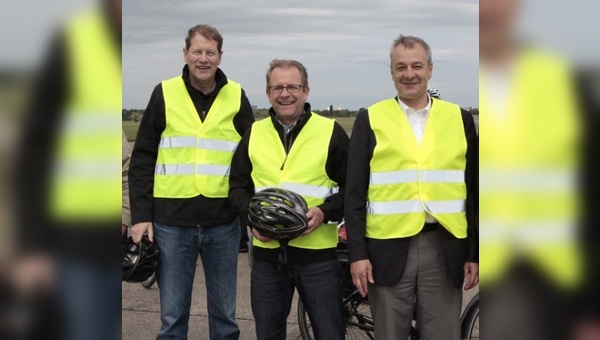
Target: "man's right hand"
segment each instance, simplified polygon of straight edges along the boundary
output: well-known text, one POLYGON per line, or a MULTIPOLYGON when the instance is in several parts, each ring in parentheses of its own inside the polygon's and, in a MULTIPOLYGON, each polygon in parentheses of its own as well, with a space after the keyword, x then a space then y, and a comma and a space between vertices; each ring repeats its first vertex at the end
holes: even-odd
POLYGON ((270 241, 273 240, 269 238, 264 236, 258 232, 255 228, 251 228, 253 236, 259 240, 260 241, 265 243, 270 241))
POLYGON ((153 243, 153 233, 152 222, 141 222, 132 226, 131 233, 132 231, 131 235, 133 240, 136 244, 140 242, 142 238, 143 234, 147 232, 149 240, 153 243))
POLYGON ((355 261, 351 265, 351 274, 353 283, 357 288, 361 296, 364 297, 368 294, 368 284, 374 284, 374 281, 372 271, 372 266, 369 259, 355 261))

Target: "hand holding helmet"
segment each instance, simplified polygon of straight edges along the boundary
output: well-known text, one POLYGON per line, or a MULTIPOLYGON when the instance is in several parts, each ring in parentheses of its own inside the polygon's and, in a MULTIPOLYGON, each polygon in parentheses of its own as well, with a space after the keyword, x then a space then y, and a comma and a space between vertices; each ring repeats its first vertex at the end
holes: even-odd
POLYGON ((144 234, 142 238, 136 245, 131 237, 124 238, 122 245, 122 281, 141 283, 150 277, 155 272, 158 262, 158 255, 159 251, 156 245, 144 234))
POLYGON ((264 237, 280 241, 288 241, 301 235, 308 227, 308 220, 306 215, 308 211, 307 204, 303 197, 289 190, 278 188, 267 188, 255 194, 250 201, 248 216, 250 226, 264 237))

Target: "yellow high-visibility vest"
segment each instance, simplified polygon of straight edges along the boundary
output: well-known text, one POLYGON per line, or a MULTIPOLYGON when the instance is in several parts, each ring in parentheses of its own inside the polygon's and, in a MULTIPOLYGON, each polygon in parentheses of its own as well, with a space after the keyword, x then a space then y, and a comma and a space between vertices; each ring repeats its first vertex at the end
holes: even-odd
MULTIPOLYGON (((334 127, 334 120, 322 117, 313 112, 310 118, 293 143, 287 155, 280 138, 270 118, 255 123, 252 128, 249 143, 249 155, 252 165, 252 172, 251 176, 254 183, 256 192, 271 187, 284 188, 300 194, 306 201, 309 207, 315 207, 323 203, 327 197, 337 192, 337 183, 330 179, 326 171, 326 165, 329 146, 334 127)), ((288 242, 290 246, 308 249, 320 249, 335 248, 338 241, 336 225, 324 224, 308 235, 299 237, 288 242)), ((280 246, 276 240, 264 243, 255 238, 253 242, 255 246, 266 248, 276 248, 280 246)))
POLYGON ((202 122, 188 93, 183 79, 179 76, 162 82, 163 95, 165 103, 166 127, 161 136, 155 172, 154 197, 169 198, 188 198, 200 195, 212 198, 224 198, 228 196, 229 184, 229 171, 233 154, 241 138, 234 126, 233 119, 239 111, 241 103, 241 85, 229 79, 227 84, 221 88, 204 121, 202 122))
MULTIPOLYGON (((69 59, 69 92, 64 114, 60 122, 49 191, 49 212, 55 220, 64 222, 117 220, 121 213, 121 167, 119 158, 121 153, 121 112, 122 108, 121 95, 121 67, 120 54, 111 35, 110 24, 100 11, 79 16, 70 22, 66 30, 66 46, 69 59)), ((77 225, 88 225, 83 222, 77 225)))
POLYGON ((375 239, 387 239, 409 237, 418 233, 424 225, 427 212, 432 216, 457 238, 465 238, 467 227, 465 211, 466 203, 466 194, 465 173, 467 144, 460 107, 451 103, 434 99, 424 132, 422 143, 418 144, 405 113, 401 109, 396 99, 388 99, 375 104, 368 109, 369 121, 377 142, 370 164, 371 175, 368 191, 366 226, 366 236, 375 239))
POLYGON ((579 207, 577 188, 577 180, 580 146, 580 115, 574 95, 573 83, 567 65, 557 58, 532 50, 523 50, 516 61, 504 109, 492 104, 485 69, 480 69, 480 128, 480 277, 482 286, 501 279, 516 258, 526 258, 536 265, 554 282, 564 287, 573 287, 580 281, 582 274, 580 252, 577 246, 577 218, 579 207))

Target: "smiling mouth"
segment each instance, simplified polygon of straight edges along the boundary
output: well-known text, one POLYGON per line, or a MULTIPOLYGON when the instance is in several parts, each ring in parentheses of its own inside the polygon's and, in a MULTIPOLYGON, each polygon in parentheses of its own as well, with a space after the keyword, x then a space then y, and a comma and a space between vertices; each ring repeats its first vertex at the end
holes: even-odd
POLYGON ((208 66, 196 66, 196 69, 203 71, 207 71, 211 68, 208 66))

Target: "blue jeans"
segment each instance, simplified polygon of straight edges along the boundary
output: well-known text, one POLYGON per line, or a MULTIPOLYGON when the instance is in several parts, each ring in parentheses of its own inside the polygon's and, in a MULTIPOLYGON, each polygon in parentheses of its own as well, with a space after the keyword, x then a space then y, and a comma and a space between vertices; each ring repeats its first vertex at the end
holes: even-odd
POLYGON ((156 339, 187 339, 193 284, 198 254, 200 254, 204 270, 207 294, 207 305, 209 320, 210 339, 238 339, 240 333, 239 328, 235 320, 236 304, 237 265, 240 235, 239 219, 228 224, 207 228, 166 226, 154 222, 154 238, 160 252, 157 276, 160 294, 161 316, 162 327, 156 339))
POLYGON ((119 277, 120 271, 116 265, 101 265, 84 261, 60 258, 59 263, 59 296, 66 319, 64 340, 103 340, 120 338, 121 330, 121 318, 118 312, 121 308, 121 283, 119 277))
POLYGON ((286 338, 286 323, 291 307, 294 292, 294 288, 296 288, 307 310, 316 340, 344 340, 343 311, 341 289, 341 269, 337 259, 328 260, 303 264, 289 264, 287 272, 280 271, 277 264, 254 258, 251 273, 251 303, 256 326, 257 340, 277 340, 286 338))

